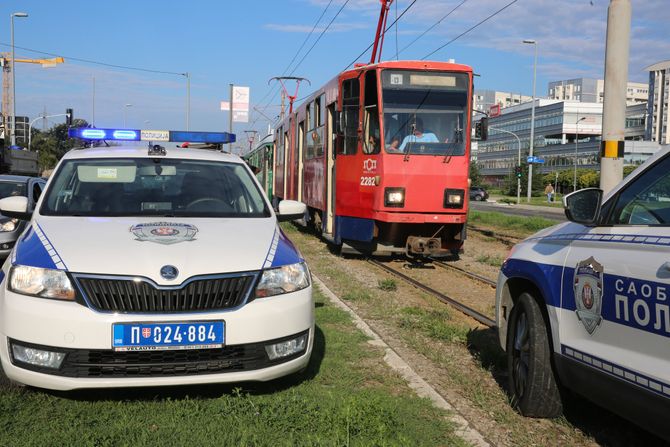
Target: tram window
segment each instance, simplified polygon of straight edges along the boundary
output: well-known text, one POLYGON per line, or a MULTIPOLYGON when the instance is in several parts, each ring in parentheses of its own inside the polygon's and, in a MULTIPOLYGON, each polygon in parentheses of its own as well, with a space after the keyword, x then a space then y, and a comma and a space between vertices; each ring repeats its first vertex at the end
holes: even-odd
POLYGON ((277 151, 277 157, 276 161, 278 165, 283 165, 284 163, 284 142, 282 138, 282 128, 280 127, 277 133, 277 139, 276 143, 277 151))
POLYGON ((379 153, 381 149, 379 116, 378 99, 377 88, 378 90, 377 73, 375 70, 369 70, 365 76, 365 98, 364 131, 363 152, 366 154, 375 154, 379 153))
POLYGON ((342 87, 343 101, 342 123, 344 132, 343 145, 337 152, 344 155, 352 155, 357 152, 359 120, 360 94, 359 78, 355 78, 343 81, 342 87))

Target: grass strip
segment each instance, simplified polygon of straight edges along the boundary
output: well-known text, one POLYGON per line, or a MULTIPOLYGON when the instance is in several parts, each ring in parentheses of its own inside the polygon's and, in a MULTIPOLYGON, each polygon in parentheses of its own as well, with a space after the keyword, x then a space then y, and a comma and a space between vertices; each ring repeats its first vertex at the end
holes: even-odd
POLYGON ((540 230, 557 224, 558 222, 539 217, 523 217, 504 214, 499 212, 479 211, 470 210, 468 219, 470 224, 479 225, 483 225, 502 230, 512 230, 526 236, 534 233, 540 230))

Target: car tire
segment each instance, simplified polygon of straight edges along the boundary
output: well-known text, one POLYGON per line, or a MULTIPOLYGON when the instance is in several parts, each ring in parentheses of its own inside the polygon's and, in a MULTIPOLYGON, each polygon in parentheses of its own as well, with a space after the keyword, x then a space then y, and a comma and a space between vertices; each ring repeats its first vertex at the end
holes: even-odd
POLYGON ((481 195, 475 195, 474 200, 477 201, 481 201, 483 200, 483 196, 481 195))
POLYGON ((562 412, 561 396, 551 363, 552 350, 549 344, 548 332, 539 305, 533 296, 528 293, 522 293, 513 308, 510 317, 510 322, 507 339, 507 351, 509 382, 509 389, 512 405, 525 416, 531 417, 552 418, 560 416, 562 412))

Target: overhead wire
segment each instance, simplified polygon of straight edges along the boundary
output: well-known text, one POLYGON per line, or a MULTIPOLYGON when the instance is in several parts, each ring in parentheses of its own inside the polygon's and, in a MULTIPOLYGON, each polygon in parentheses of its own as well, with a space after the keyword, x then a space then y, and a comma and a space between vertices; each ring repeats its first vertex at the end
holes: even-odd
POLYGON ((436 22, 428 28, 402 49, 401 49, 398 54, 403 52, 415 43, 438 25, 458 9, 465 3, 469 0, 462 0, 461 2, 444 15, 436 22))
POLYGON ((489 20, 502 12, 511 6, 519 0, 512 0, 512 1, 477 23, 466 30, 457 36, 453 38, 443 45, 434 50, 420 59, 424 60, 452 43, 457 40, 461 37, 467 34, 476 28, 489 20))
MULTIPOLYGON (((394 21, 389 25, 387 27, 384 31, 384 34, 395 25, 409 10, 418 0, 413 0, 394 21)), ((373 47, 374 43, 373 41, 372 43, 346 66, 343 71, 347 69, 357 61, 362 56, 369 50, 373 47)))
MULTIPOLYGON (((138 71, 159 74, 164 74, 186 76, 186 73, 175 72, 162 70, 158 70, 132 66, 108 63, 89 59, 74 57, 28 48, 14 45, 14 48, 39 54, 57 57, 62 57, 69 60, 104 66, 121 69, 138 71)), ((11 44, 0 42, 0 46, 11 47, 11 44)))
MULTIPOLYGON (((283 77, 288 71, 293 63, 295 61, 307 42, 314 32, 329 8, 333 1, 334 0, 330 0, 317 19, 307 37, 303 41, 301 45, 294 55, 289 63, 282 73, 283 77)), ((269 89, 268 91, 259 102, 259 104, 263 102, 268 96, 272 95, 271 99, 263 106, 261 106, 264 113, 274 100, 276 96, 279 92, 280 86, 276 85, 269 89)), ((253 127, 260 118, 256 118, 256 120, 252 123, 252 127, 253 127)))

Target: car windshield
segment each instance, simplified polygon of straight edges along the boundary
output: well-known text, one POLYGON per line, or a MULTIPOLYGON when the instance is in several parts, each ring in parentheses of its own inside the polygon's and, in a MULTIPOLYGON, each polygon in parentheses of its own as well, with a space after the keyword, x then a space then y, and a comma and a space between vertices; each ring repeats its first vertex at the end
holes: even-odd
POLYGON ((48 189, 40 211, 44 215, 71 216, 139 216, 192 217, 269 217, 270 213, 259 190, 245 167, 241 164, 209 161, 154 158, 125 159, 86 159, 65 161, 57 171, 48 189))
POLYGON ((384 133, 385 148, 388 153, 408 153, 420 155, 464 155, 468 96, 468 75, 464 73, 442 73, 386 70, 383 75, 384 133))
POLYGON ((23 181, 22 183, 14 182, 0 181, 0 198, 3 198, 13 196, 26 196, 26 185, 23 181))

